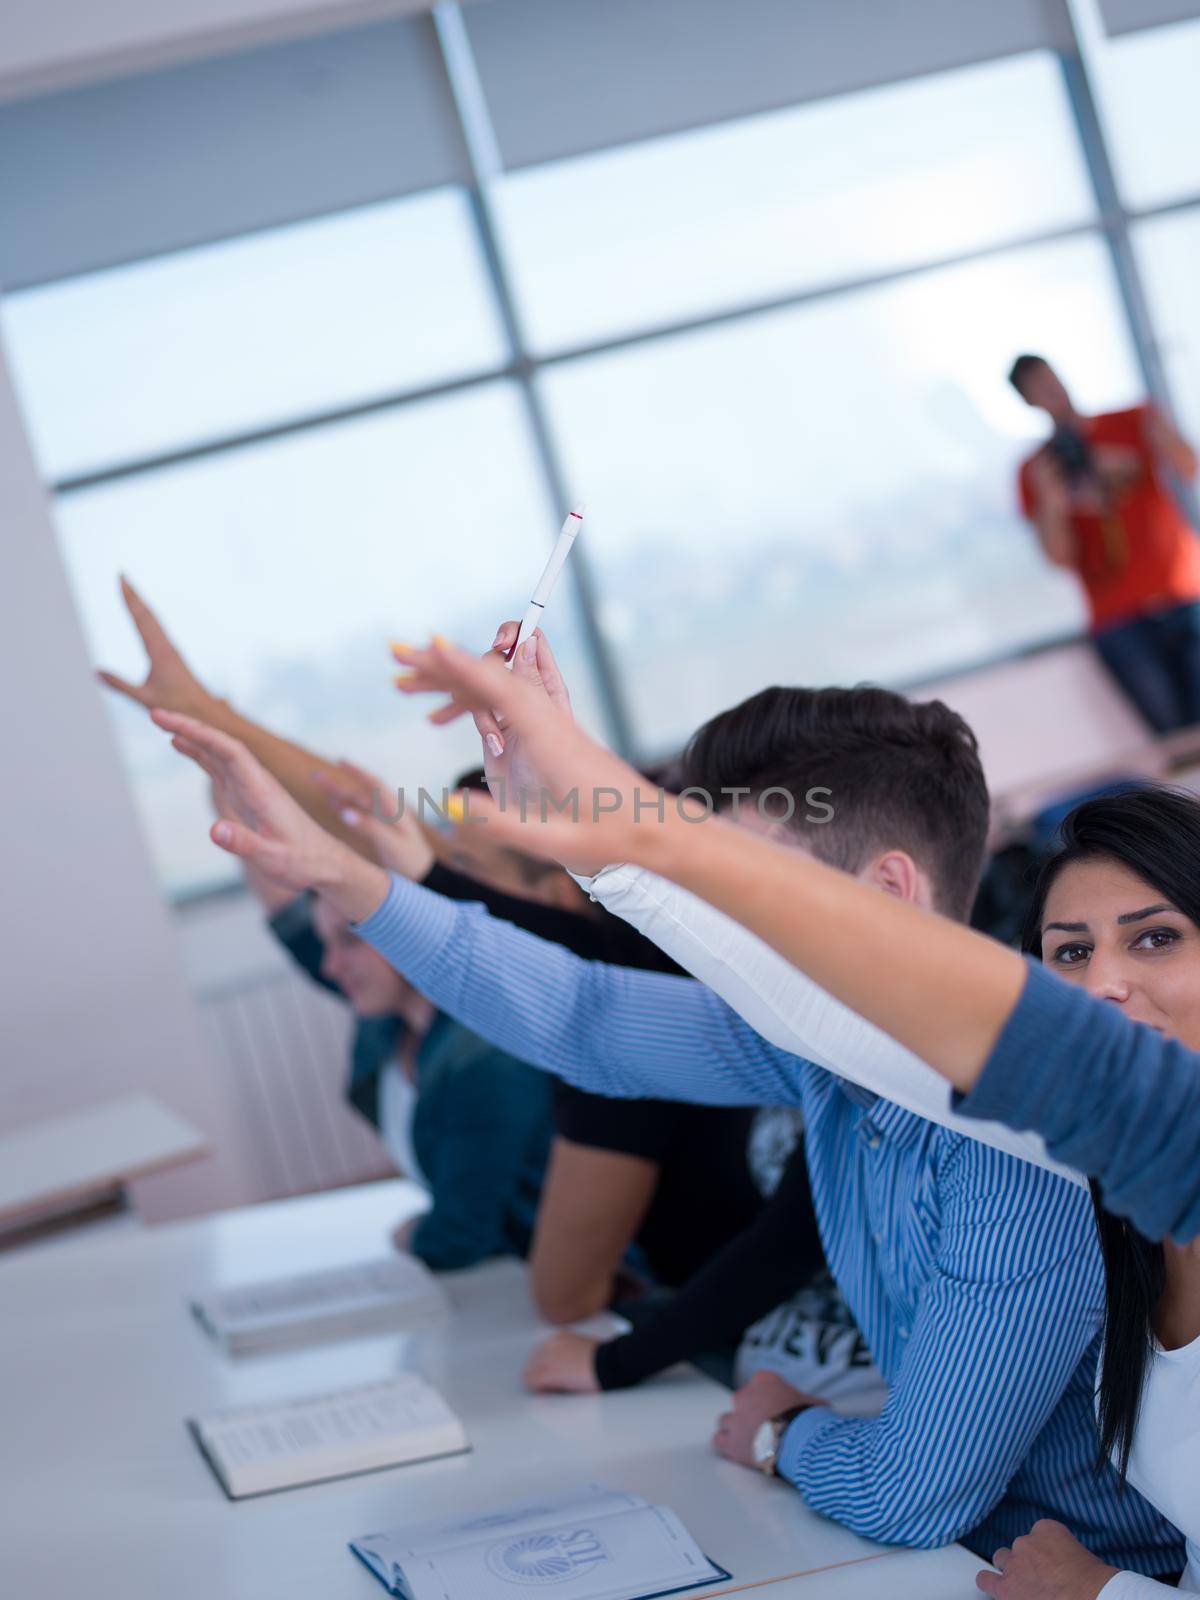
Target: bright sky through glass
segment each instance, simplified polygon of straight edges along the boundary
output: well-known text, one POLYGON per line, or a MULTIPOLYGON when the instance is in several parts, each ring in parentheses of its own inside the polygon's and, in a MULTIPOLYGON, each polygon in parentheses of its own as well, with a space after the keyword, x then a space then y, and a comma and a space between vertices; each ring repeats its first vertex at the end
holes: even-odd
POLYGON ((1040 54, 879 89, 515 173, 496 185, 497 207, 529 337, 539 352, 595 340, 631 329, 974 249, 1001 239, 1083 222, 1093 206, 1056 64, 1040 54))
POLYGON ((1111 39, 1104 34, 1095 11, 1095 0, 1089 5, 1079 0, 1081 19, 1088 23, 1095 83, 1124 203, 1134 209, 1200 196, 1200 19, 1147 29, 1111 39))
POLYGON ((57 478, 498 366, 507 356, 461 191, 444 191, 368 207, 14 295, 4 303, 4 328, 43 473, 57 478))
MULTIPOLYGON (((56 515, 94 661, 136 678, 143 669, 143 653, 117 596, 116 575, 125 570, 155 606, 199 674, 238 707, 334 758, 344 755, 372 767, 389 783, 435 785, 478 756, 478 738, 469 727, 447 735, 424 721, 429 707, 405 700, 393 688, 388 639, 419 640, 441 630, 481 650, 489 646, 498 621, 521 613, 556 532, 516 394, 506 381, 460 395, 150 474, 61 499, 56 515)), ((125 752, 139 788, 154 850, 166 879, 176 888, 194 887, 233 870, 206 841, 206 800, 202 783, 172 753, 142 712, 111 701, 125 752)), ((574 677, 581 716, 596 726, 596 710, 581 654, 573 587, 568 575, 555 594, 552 623, 574 677)))
POLYGON ((1024 442, 1038 436, 1039 423, 1009 389, 1004 375, 1016 352, 1031 347, 1054 359, 1087 409, 1137 401, 1137 375, 1103 246, 1085 239, 1027 250, 732 325, 548 369, 542 381, 574 478, 587 484, 604 622, 626 665, 638 727, 652 748, 670 747, 704 717, 771 681, 914 680, 1076 630, 1082 617, 1072 583, 1051 573, 1016 514, 1013 472, 1024 442))

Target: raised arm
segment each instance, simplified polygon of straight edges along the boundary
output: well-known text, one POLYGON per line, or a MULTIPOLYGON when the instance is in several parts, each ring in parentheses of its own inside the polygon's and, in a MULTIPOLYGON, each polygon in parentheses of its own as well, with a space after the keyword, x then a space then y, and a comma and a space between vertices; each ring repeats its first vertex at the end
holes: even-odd
POLYGON ((879 893, 836 869, 699 811, 666 794, 587 736, 527 683, 515 680, 497 662, 479 661, 440 640, 424 651, 407 651, 412 670, 408 691, 447 690, 452 702, 435 713, 440 721, 483 705, 500 710, 541 779, 538 802, 476 810, 474 826, 487 826, 534 853, 564 860, 577 871, 592 877, 609 862, 633 862, 683 885, 742 923, 832 994, 897 1039, 963 1090, 974 1084, 1024 986, 1025 964, 1019 955, 915 905, 879 893))
POLYGON ((946 1080, 897 1041, 834 998, 737 921, 683 888, 637 866, 608 867, 595 878, 580 880, 598 902, 643 933, 724 1000, 769 1042, 855 1083, 935 1123, 1055 1171, 1079 1184, 1084 1178, 1050 1158, 1038 1134, 1017 1132, 1001 1123, 967 1118, 953 1109, 953 1090, 946 1080))
POLYGON ((582 1088, 617 1098, 659 1098, 720 1105, 781 1104, 799 1100, 801 1079, 814 1068, 772 1048, 713 994, 689 978, 589 961, 489 915, 482 905, 454 903, 367 860, 320 828, 238 742, 191 719, 156 711, 154 720, 173 736, 174 746, 212 776, 225 813, 212 829, 214 842, 293 890, 314 888, 437 1007, 504 1051, 582 1088))
POLYGON ((482 705, 501 710, 537 766, 554 807, 496 810, 487 818, 505 839, 593 874, 606 862, 635 862, 676 881, 742 923, 831 994, 889 1034, 968 1095, 961 1111, 1043 1133, 1053 1156, 1100 1179, 1109 1208, 1129 1216, 1149 1237, 1191 1238, 1200 1231, 1200 1058, 1068 986, 993 941, 897 898, 884 896, 831 867, 721 821, 697 819, 564 719, 528 685, 443 643, 410 655, 410 691, 443 690, 453 697, 442 718, 482 705), (580 804, 563 809, 572 789, 580 804))
MULTIPOLYGON (((121 595, 145 649, 148 666, 146 679, 137 684, 103 668, 96 675, 103 684, 150 711, 157 708, 191 717, 240 741, 315 820, 360 851, 371 852, 380 841, 366 833, 361 818, 348 825, 342 814, 350 806, 369 811, 373 778, 346 764, 329 761, 296 742, 284 738, 235 710, 230 703, 211 692, 199 679, 148 604, 125 577, 121 577, 121 595)), ((405 842, 418 852, 413 861, 413 875, 419 876, 432 864, 433 854, 426 842, 424 848, 427 858, 423 867, 417 843, 411 836, 405 842)))
POLYGON ((615 1098, 658 1098, 717 1105, 784 1104, 800 1100, 800 1080, 812 1067, 773 1049, 710 991, 690 979, 587 960, 489 915, 481 905, 454 903, 395 876, 383 904, 355 929, 439 1008, 502 1049, 581 1088, 615 1098))

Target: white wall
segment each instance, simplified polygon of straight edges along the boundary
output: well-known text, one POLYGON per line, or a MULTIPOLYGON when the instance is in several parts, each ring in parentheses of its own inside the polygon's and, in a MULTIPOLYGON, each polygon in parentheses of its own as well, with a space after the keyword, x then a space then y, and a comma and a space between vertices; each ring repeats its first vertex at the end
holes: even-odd
POLYGON ((0 680, 4 702, 0 823, 0 1128, 12 1128, 134 1088, 149 1090, 204 1131, 216 1151, 209 1159, 138 1185, 138 1207, 151 1218, 179 1215, 244 1200, 242 1138, 224 1096, 181 967, 172 925, 157 888, 74 611, 45 497, 34 466, 0 348, 0 680))
POLYGON ((941 698, 968 721, 978 737, 982 762, 994 802, 1005 810, 1035 804, 1054 794, 1068 792, 1083 783, 1142 770, 1154 753, 1155 736, 1107 673, 1090 643, 1082 641, 952 678, 928 683, 910 691, 915 698, 941 698))

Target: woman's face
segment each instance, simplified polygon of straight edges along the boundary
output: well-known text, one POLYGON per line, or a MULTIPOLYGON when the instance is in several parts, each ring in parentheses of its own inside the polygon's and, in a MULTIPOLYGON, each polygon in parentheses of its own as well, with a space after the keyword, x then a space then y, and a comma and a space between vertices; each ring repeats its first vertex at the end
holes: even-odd
POLYGON ((1070 864, 1060 872, 1048 895, 1042 917, 1042 962, 1097 997, 1116 1003, 1131 1020, 1146 1023, 1193 1049, 1200 1049, 1200 930, 1152 886, 1113 859, 1098 859, 1070 864))

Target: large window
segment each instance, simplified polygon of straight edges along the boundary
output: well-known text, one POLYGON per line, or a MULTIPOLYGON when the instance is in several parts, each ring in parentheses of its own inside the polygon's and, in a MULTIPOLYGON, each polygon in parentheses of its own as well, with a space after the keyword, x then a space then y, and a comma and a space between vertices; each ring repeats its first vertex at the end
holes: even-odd
POLYGON ((1193 440, 1200 440, 1200 206, 1138 223, 1133 233, 1154 316, 1160 353, 1167 370, 1180 421, 1193 440))
POLYGON ((41 466, 52 480, 77 474, 497 367, 508 358, 461 191, 440 191, 95 274, 15 295, 6 302, 5 327, 41 466))
POLYGON ((1013 470, 1031 432, 1031 416, 1004 382, 1013 351, 1029 346, 1054 354, 1089 407, 1129 402, 1138 389, 1104 252, 1096 241, 1082 240, 1013 254, 629 349, 552 368, 542 381, 575 478, 589 485, 605 625, 626 666, 639 731, 656 747, 669 747, 712 712, 770 682, 912 681, 1078 630, 1082 616, 1074 585, 1048 569, 1016 514, 1013 470))
MULTIPOLYGON (((131 676, 139 672, 140 648, 119 601, 114 574, 127 571, 162 611, 194 669, 240 708, 332 757, 346 756, 367 765, 392 784, 438 786, 478 759, 478 738, 466 723, 452 737, 427 725, 427 709, 396 694, 386 644, 390 638, 421 639, 438 630, 487 646, 502 615, 519 614, 546 548, 549 517, 519 404, 510 384, 498 381, 455 396, 141 475, 65 497, 58 510, 65 550, 95 659, 131 676)), ((139 710, 114 701, 113 709, 160 867, 175 889, 199 887, 222 865, 206 841, 204 786, 139 710)), ((584 718, 595 719, 568 592, 563 594, 554 619, 584 718)))
POLYGON ((927 261, 1088 218, 1090 199, 1059 76, 1052 60, 1040 54, 867 92, 518 173, 497 184, 496 197, 529 340, 540 351, 587 343, 626 331, 927 261))
MULTIPOLYGON (((1082 41, 1124 202, 1099 212, 1078 99, 1056 54, 973 0, 944 29, 906 31, 904 81, 847 76, 846 39, 807 63, 803 104, 752 96, 762 73, 732 75, 753 103, 721 100, 721 62, 699 55, 659 125, 622 130, 620 100, 591 110, 592 139, 535 148, 512 83, 489 131, 488 71, 529 71, 536 49, 510 50, 489 7, 455 35, 421 16, 390 32, 386 59, 372 29, 321 57, 321 40, 272 54, 271 94, 257 93, 253 51, 235 59, 241 117, 221 148, 269 154, 274 209, 249 233, 260 167, 247 163, 232 211, 204 193, 150 244, 132 224, 156 211, 143 196, 189 193, 169 178, 209 121, 205 74, 171 78, 192 109, 163 150, 139 137, 138 116, 169 116, 171 93, 80 97, 33 120, 73 208, 46 263, 0 305, 3 330, 95 661, 136 675, 141 655, 116 591, 125 570, 157 607, 202 676, 245 711, 331 755, 355 758, 394 783, 440 785, 476 752, 470 727, 440 734, 393 691, 386 641, 441 630, 484 648, 499 617, 519 613, 569 497, 588 501, 589 521, 550 621, 582 717, 607 733, 627 716, 633 754, 656 756, 679 744, 702 718, 774 680, 915 682, 1079 632, 1083 612, 1073 582, 1048 568, 1015 510, 1014 471, 1041 426, 1004 384, 1013 355, 1031 347, 1054 358, 1085 407, 1125 406, 1143 394, 1117 245, 1132 236, 1165 365, 1184 419, 1200 427, 1200 304, 1194 286, 1200 172, 1192 77, 1200 23, 1108 42, 1093 25, 1082 41), (150 149, 111 232, 64 150, 88 149, 92 172, 105 172, 105 128, 121 120, 123 160, 150 149), (310 124, 310 93, 333 158, 312 212, 296 139, 310 124), (92 264, 105 270, 61 266, 80 230, 92 264), (409 93, 393 96, 393 64, 404 59, 409 93), (405 173, 388 189, 387 149, 405 173), (369 193, 346 186, 366 162, 369 193)), ((179 894, 234 880, 233 866, 206 843, 204 787, 134 708, 109 701, 164 883, 179 894)), ((648 40, 685 39, 689 8, 648 40)), ((518 9, 538 39, 536 3, 518 9)), ((556 9, 556 50, 570 45, 556 9)))
POLYGON ((1125 203, 1139 210, 1200 195, 1200 25, 1199 20, 1152 28, 1114 39, 1106 38, 1093 17, 1091 56, 1113 157, 1125 203))

